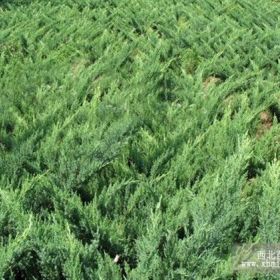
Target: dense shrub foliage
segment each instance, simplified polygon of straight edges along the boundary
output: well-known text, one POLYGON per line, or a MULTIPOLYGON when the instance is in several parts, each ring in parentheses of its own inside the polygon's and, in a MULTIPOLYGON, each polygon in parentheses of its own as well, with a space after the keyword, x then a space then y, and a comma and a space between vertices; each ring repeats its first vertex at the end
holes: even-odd
MULTIPOLYGON (((232 269, 232 248, 235 243, 258 242, 279 242, 280 238, 280 124, 279 60, 280 54, 280 6, 276 1, 246 0, 157 1, 145 0, 53 0, 48 2, 40 0, 0 0, 0 263, 0 279, 148 279, 251 279, 249 275, 236 273, 232 269)), ((259 275, 259 279, 279 279, 275 276, 259 275)))

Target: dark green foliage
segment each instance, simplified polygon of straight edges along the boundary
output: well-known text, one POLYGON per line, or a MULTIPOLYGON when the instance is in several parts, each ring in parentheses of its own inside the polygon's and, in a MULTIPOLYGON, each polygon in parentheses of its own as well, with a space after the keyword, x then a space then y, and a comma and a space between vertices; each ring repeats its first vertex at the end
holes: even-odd
MULTIPOLYGON (((231 255, 234 243, 259 242, 280 242, 279 176, 280 136, 279 53, 280 30, 278 22, 280 7, 277 1, 243 0, 229 1, 205 0, 201 1, 101 0, 64 0, 42 1, 0 0, 0 279, 88 279, 254 279, 248 275, 232 272, 231 255)), ((256 279, 277 279, 277 275, 258 275, 256 279)))

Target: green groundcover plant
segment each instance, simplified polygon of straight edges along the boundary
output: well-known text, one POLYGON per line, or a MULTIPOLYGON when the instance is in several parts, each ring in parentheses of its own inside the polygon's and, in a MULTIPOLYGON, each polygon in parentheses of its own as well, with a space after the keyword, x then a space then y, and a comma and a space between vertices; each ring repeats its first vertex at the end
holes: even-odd
POLYGON ((265 0, 129 0, 0 0, 0 279, 105 279, 144 279, 279 279, 279 274, 248 274, 235 271, 232 266, 232 250, 234 243, 276 243, 280 241, 280 63, 280 6, 277 1, 265 0))

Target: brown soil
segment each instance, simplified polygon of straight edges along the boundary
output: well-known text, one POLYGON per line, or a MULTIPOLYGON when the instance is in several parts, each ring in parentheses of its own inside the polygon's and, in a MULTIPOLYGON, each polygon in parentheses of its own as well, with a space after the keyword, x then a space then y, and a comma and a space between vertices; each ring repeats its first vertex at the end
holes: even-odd
POLYGON ((257 129, 257 138, 258 138, 265 134, 271 128, 273 123, 273 119, 272 114, 268 111, 264 111, 259 114, 260 122, 257 129))
POLYGON ((214 76, 210 76, 203 82, 203 86, 206 91, 209 87, 219 84, 220 83, 221 83, 222 80, 219 78, 214 76))

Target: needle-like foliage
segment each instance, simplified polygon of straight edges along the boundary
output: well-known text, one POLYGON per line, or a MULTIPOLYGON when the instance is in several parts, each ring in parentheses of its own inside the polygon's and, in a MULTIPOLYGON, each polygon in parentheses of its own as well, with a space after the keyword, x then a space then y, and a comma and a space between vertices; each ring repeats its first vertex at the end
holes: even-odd
MULTIPOLYGON (((280 238, 280 162, 280 114, 279 67, 280 47, 279 2, 270 0, 203 0, 199 1, 135 0, 0 0, 0 279, 78 279, 152 279, 250 279, 232 270, 232 249, 234 244, 250 242, 279 242, 280 238)), ((258 279, 265 279, 266 275, 260 275, 258 279)))

